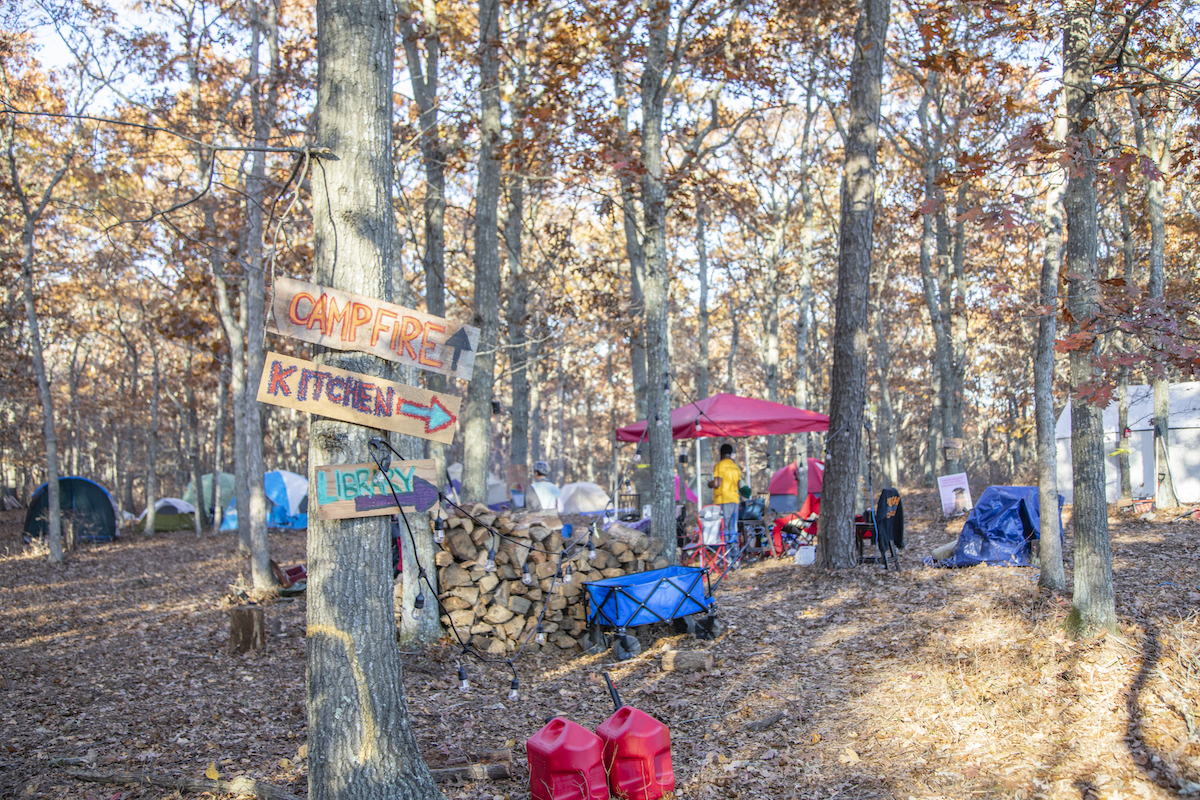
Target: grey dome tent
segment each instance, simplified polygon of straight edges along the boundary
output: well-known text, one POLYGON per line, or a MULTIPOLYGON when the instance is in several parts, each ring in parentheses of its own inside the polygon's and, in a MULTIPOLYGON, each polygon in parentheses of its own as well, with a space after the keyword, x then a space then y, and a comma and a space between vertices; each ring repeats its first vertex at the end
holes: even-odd
MULTIPOLYGON (((118 536, 116 506, 110 493, 102 486, 86 478, 73 476, 59 478, 59 503, 64 519, 69 515, 74 524, 76 542, 98 543, 114 541, 118 536)), ((24 531, 26 541, 44 537, 48 528, 48 484, 42 484, 35 492, 30 502, 26 516, 24 531)))

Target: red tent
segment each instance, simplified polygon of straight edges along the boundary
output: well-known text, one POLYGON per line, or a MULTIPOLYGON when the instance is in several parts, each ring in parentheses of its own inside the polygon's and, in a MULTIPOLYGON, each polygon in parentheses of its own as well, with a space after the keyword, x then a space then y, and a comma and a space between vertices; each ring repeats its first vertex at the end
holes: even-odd
MULTIPOLYGON (((797 491, 796 468, 796 463, 794 462, 774 472, 769 484, 769 495, 795 495, 797 491)), ((815 494, 820 494, 823 482, 824 462, 814 458, 808 458, 808 492, 815 494)))
MULTIPOLYGON (((828 430, 828 416, 819 413, 768 401, 721 393, 676 409, 670 413, 674 439, 690 439, 710 437, 728 438, 824 431, 828 430)), ((646 422, 642 421, 616 430, 617 441, 641 441, 645 435, 646 422)))

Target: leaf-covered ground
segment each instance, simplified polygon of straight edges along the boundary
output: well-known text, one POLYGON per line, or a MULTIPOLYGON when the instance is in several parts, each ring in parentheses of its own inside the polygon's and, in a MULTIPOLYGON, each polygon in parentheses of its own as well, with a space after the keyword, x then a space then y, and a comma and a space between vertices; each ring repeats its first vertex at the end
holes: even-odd
MULTIPOLYGON (((535 657, 518 661, 524 698, 507 701, 508 675, 471 666, 472 692, 460 694, 449 646, 405 655, 409 710, 430 761, 449 762, 466 754, 512 748, 516 775, 509 781, 442 785, 448 798, 528 798, 523 743, 551 714, 561 714, 594 729, 613 709, 600 672, 610 672, 627 702, 661 718, 672 730, 674 766, 680 798, 1165 798, 1200 791, 1200 734, 1195 717, 1200 699, 1200 522, 1161 512, 1151 521, 1113 512, 1112 535, 1120 636, 1073 643, 1060 632, 1068 601, 1038 591, 1034 569, 978 568, 940 571, 919 565, 932 548, 953 538, 928 491, 903 495, 909 526, 901 573, 883 573, 871 564, 834 574, 773 559, 733 572, 716 593, 728 631, 712 643, 645 626, 637 630, 645 650, 631 661, 615 663, 609 654, 552 661, 535 657), (665 647, 712 650, 718 662, 714 672, 661 672, 661 653, 665 647), (771 726, 754 725, 781 713, 771 726)), ((128 534, 114 545, 85 546, 57 568, 19 542, 20 511, 4 514, 0 547, 0 797, 123 800, 182 796, 174 789, 84 782, 68 771, 139 772, 173 778, 250 777, 305 795, 304 598, 276 601, 265 607, 271 640, 265 656, 227 656, 229 592, 246 568, 226 535, 128 534)), ((285 566, 304 562, 304 534, 272 533, 273 556, 285 566)))

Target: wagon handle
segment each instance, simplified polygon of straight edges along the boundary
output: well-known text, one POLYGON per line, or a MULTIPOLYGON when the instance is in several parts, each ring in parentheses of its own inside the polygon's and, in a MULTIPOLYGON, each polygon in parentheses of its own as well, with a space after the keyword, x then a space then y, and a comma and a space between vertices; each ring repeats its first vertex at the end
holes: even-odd
POLYGON ((615 706, 615 710, 619 710, 623 706, 618 691, 614 685, 611 678, 607 672, 603 672, 602 674, 607 683, 610 694, 615 706))

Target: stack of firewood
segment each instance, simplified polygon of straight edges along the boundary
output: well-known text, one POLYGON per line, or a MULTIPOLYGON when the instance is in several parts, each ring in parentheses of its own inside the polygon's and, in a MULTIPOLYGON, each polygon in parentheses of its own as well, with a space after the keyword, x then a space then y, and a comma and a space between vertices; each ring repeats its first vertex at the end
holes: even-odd
POLYGON ((587 596, 583 583, 666 567, 662 540, 617 523, 592 535, 587 525, 575 525, 570 539, 562 536, 563 523, 556 515, 538 512, 494 512, 479 504, 469 511, 482 525, 465 515, 452 516, 446 521, 445 540, 436 556, 443 625, 456 628, 459 636, 477 650, 497 657, 511 654, 528 639, 524 652, 576 651, 586 629, 587 596), (536 634, 540 615, 545 642, 538 645, 536 634), (588 535, 595 548, 595 559, 589 559, 588 535), (488 571, 489 552, 493 553, 494 570, 488 571), (569 563, 571 582, 562 580, 569 563), (527 565, 530 584, 522 580, 527 565), (494 536, 487 526, 493 527, 501 536, 494 536))

